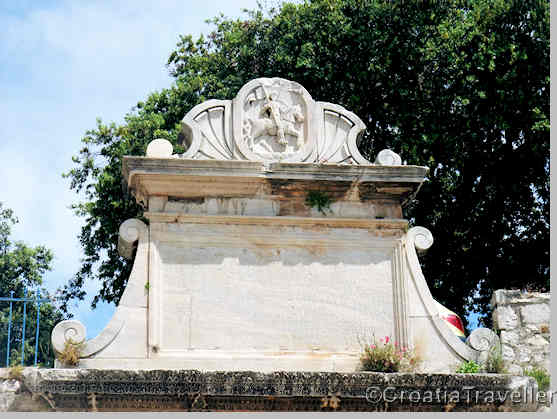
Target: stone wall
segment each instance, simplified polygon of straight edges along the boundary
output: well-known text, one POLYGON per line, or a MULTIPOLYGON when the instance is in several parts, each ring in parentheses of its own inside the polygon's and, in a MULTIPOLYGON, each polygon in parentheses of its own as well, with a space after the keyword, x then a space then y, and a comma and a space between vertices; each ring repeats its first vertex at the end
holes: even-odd
POLYGON ((21 411, 30 412, 44 412, 53 410, 44 397, 33 394, 26 385, 26 380, 31 374, 35 372, 36 368, 26 368, 20 371, 16 369, 6 368, 0 368, 0 413, 5 412, 21 411))
POLYGON ((503 357, 508 363, 510 373, 517 374, 522 374, 525 368, 536 366, 541 366, 550 372, 550 293, 523 292, 518 290, 497 290, 493 295, 491 302, 493 310, 493 327, 500 331, 503 357))
POLYGON ((533 378, 494 374, 429 374, 360 372, 354 373, 312 372, 281 372, 265 373, 249 371, 234 371, 204 372, 193 370, 142 370, 42 369, 29 367, 24 369, 15 379, 8 369, 0 369, 0 411, 79 411, 102 412, 129 411, 438 411, 537 411, 540 400, 536 395, 537 385, 533 378))

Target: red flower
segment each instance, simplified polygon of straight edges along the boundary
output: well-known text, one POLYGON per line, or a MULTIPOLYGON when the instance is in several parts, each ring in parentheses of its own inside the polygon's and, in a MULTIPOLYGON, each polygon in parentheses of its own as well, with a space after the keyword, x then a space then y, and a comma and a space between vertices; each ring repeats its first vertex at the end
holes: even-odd
POLYGON ((389 343, 389 336, 385 336, 385 342, 386 344, 389 343))

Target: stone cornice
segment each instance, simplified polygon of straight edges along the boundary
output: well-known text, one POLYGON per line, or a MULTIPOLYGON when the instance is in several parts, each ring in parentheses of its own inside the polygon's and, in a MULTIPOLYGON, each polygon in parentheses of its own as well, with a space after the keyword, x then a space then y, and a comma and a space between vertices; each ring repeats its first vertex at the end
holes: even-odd
MULTIPOLYGON (((161 196, 182 198, 212 196, 217 197, 234 197, 262 195, 272 196, 278 194, 275 190, 279 185, 288 185, 289 189, 305 193, 309 190, 316 188, 325 192, 332 188, 354 191, 360 188, 360 192, 365 198, 395 200, 400 203, 405 203, 417 193, 428 171, 428 167, 414 166, 346 165, 338 164, 294 163, 270 163, 230 160, 192 160, 177 158, 127 157, 123 159, 123 175, 127 185, 138 201, 147 203, 149 196, 161 196)), ((352 196, 344 198, 336 196, 334 200, 353 200, 352 196)))
POLYGON ((123 176, 131 185, 135 176, 153 174, 182 176, 241 177, 271 179, 283 179, 302 180, 313 179, 352 182, 400 182, 419 185, 423 182, 429 169, 422 166, 410 166, 350 165, 327 163, 267 163, 250 161, 228 160, 197 160, 174 158, 159 158, 135 156, 124 156, 123 161, 123 176))

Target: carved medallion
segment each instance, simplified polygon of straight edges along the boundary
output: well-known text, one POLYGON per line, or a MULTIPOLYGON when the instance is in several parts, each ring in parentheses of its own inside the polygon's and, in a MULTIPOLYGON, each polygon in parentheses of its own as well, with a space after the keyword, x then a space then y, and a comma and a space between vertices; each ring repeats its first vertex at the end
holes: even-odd
POLYGON ((239 114, 241 126, 241 142, 249 151, 266 160, 283 160, 294 156, 301 151, 307 142, 308 128, 308 108, 307 97, 304 97, 304 89, 296 83, 276 78, 274 79, 259 79, 254 83, 250 83, 249 90, 244 88, 240 98, 242 102, 239 114))

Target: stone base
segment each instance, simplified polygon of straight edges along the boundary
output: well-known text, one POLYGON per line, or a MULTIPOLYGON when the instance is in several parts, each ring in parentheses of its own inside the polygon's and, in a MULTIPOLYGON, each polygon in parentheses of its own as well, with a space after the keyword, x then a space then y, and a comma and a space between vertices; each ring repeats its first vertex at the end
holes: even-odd
POLYGON ((537 384, 533 378, 490 374, 392 374, 361 372, 357 373, 309 372, 282 372, 264 373, 248 371, 232 372, 202 372, 194 370, 136 370, 37 369, 28 367, 23 374, 21 389, 26 389, 17 397, 36 401, 35 406, 26 409, 24 403, 15 403, 9 410, 37 410, 36 405, 41 400, 45 410, 60 411, 311 411, 536 411, 538 407, 537 384))
MULTIPOLYGON (((213 351, 196 351, 198 354, 185 357, 165 357, 148 359, 92 358, 80 359, 79 368, 96 369, 149 370, 181 370, 220 371, 243 371, 247 370, 261 372, 288 371, 304 371, 319 372, 323 371, 338 372, 355 372, 359 366, 359 354, 345 354, 312 352, 306 353, 286 353, 272 354, 256 353, 252 354, 240 353, 223 353, 219 356, 213 351)), ((56 361, 56 368, 64 368, 58 361, 56 361)))

